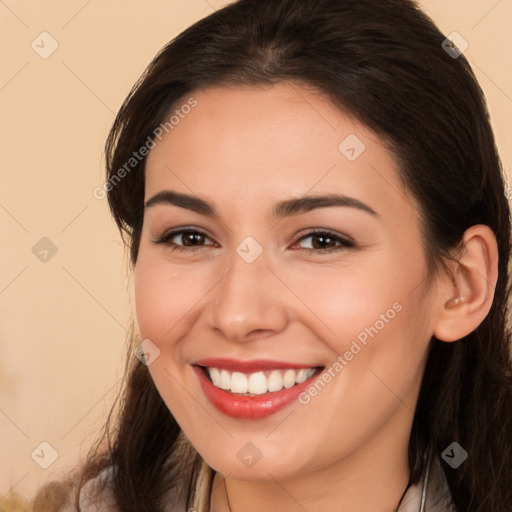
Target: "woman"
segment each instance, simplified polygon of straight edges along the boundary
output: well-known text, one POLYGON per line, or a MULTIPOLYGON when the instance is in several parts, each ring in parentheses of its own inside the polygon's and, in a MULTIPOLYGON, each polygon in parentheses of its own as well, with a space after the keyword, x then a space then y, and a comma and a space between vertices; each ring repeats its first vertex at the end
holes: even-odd
POLYGON ((159 53, 121 107, 107 142, 107 193, 112 212, 129 248, 134 272, 137 323, 130 338, 127 383, 115 427, 107 428, 108 442, 96 446, 66 510, 88 510, 151 511, 359 510, 499 512, 509 510, 512 497, 512 385, 507 314, 510 217, 500 164, 483 95, 465 58, 411 0, 240 0, 189 27, 159 53))

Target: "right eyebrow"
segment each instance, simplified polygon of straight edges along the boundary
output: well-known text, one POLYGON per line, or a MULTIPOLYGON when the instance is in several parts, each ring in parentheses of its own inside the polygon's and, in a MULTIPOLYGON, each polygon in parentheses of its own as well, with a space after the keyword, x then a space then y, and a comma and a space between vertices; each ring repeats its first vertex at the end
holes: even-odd
POLYGON ((203 199, 191 195, 180 193, 170 190, 162 190, 149 199, 144 206, 147 209, 159 204, 168 204, 191 210, 197 213, 211 217, 219 218, 219 217, 213 204, 203 199))

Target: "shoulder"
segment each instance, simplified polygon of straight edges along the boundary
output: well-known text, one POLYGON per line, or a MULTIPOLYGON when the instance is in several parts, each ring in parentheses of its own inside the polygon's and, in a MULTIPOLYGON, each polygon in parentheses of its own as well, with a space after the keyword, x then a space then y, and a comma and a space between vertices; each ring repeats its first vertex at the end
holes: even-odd
MULTIPOLYGON (((113 495, 109 487, 109 483, 112 477, 113 467, 109 466, 102 471, 95 477, 85 483, 80 492, 79 503, 81 512, 121 512, 117 506, 113 495)), ((75 486, 69 495, 65 506, 58 512, 76 512, 76 508, 74 504, 76 490, 75 486)))
MULTIPOLYGON (((85 483, 80 492, 79 502, 80 508, 80 512, 121 512, 112 493, 110 484, 113 476, 114 466, 109 466, 102 471, 95 477, 85 483)), ((187 487, 182 485, 174 492, 170 492, 165 499, 166 504, 164 507, 165 512, 187 512, 186 505, 186 501, 182 491, 187 487)), ((76 508, 74 504, 76 491, 76 487, 74 487, 68 496, 65 506, 57 512, 77 512, 76 508)))

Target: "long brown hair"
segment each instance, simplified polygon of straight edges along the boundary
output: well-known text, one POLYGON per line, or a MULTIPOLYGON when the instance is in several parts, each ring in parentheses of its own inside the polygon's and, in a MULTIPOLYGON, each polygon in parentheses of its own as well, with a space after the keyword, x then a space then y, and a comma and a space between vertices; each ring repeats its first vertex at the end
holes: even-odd
MULTIPOLYGON (((155 137, 155 129, 197 89, 217 85, 261 85, 290 80, 312 86, 328 96, 334 104, 375 132, 399 162, 399 177, 419 203, 426 258, 431 275, 442 267, 450 250, 458 246, 465 230, 475 224, 487 224, 496 235, 499 253, 499 274, 491 310, 479 327, 462 340, 446 344, 433 337, 413 422, 409 447, 410 483, 418 482, 426 464, 423 456, 429 449, 438 455, 455 440, 470 454, 467 460, 456 470, 443 466, 456 508, 466 512, 508 511, 512 500, 512 374, 510 358, 510 334, 507 325, 509 287, 507 268, 510 256, 510 210, 504 191, 504 179, 484 97, 466 57, 448 52, 440 29, 410 0, 240 0, 197 22, 171 41, 152 61, 119 110, 106 144, 106 158, 109 206, 130 253, 131 264, 136 265, 143 218, 145 157, 115 180, 134 152, 155 137)), ((116 467, 111 486, 121 512, 160 512, 163 508, 162 500, 186 468, 167 464, 178 448, 180 429, 159 394, 146 367, 131 356, 127 366, 126 385, 115 424, 106 426, 105 440, 93 450, 82 474, 82 484, 108 466, 116 467)), ((190 455, 187 477, 191 494, 200 458, 190 455)), ((130 354, 134 342, 130 335, 130 354)))

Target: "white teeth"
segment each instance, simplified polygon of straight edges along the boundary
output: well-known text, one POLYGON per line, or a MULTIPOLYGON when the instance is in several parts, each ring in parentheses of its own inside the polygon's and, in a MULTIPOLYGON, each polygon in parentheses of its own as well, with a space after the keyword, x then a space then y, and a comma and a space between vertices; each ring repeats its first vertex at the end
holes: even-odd
POLYGON ((246 374, 239 372, 230 372, 224 369, 212 368, 208 368, 209 374, 212 382, 215 386, 233 393, 242 394, 248 393, 255 395, 261 395, 270 392, 280 391, 283 387, 288 389, 309 379, 315 372, 314 368, 296 370, 292 369, 282 370, 273 370, 266 373, 262 371, 250 374, 246 374))
POLYGON ((295 370, 290 369, 285 372, 285 373, 283 377, 283 383, 284 387, 288 389, 295 385, 295 370))
POLYGON ((220 373, 219 383, 218 387, 225 390, 230 390, 231 388, 231 377, 230 373, 226 370, 221 370, 220 373))
POLYGON ((270 374, 267 380, 267 388, 269 392, 273 392, 281 390, 283 387, 283 382, 281 372, 278 370, 273 370, 270 374))
POLYGON ((231 376, 231 391, 234 393, 248 393, 248 382, 247 377, 242 373, 238 372, 234 372, 231 376))
POLYGON ((248 383, 248 392, 252 394, 257 394, 255 395, 263 394, 267 392, 267 379, 263 372, 258 372, 250 375, 248 383))
POLYGON ((220 387, 220 373, 219 369, 215 368, 209 368, 209 374, 212 381, 215 386, 220 387))
POLYGON ((295 381, 297 384, 300 383, 304 382, 308 377, 308 369, 300 369, 297 373, 296 378, 295 376, 295 381))

